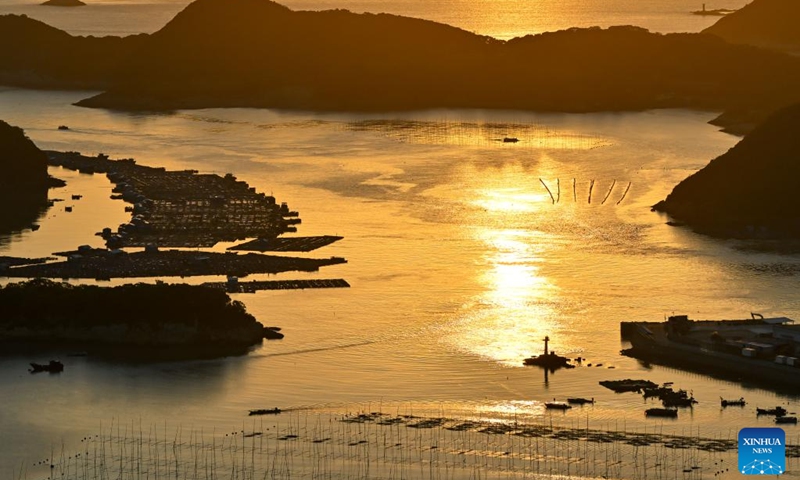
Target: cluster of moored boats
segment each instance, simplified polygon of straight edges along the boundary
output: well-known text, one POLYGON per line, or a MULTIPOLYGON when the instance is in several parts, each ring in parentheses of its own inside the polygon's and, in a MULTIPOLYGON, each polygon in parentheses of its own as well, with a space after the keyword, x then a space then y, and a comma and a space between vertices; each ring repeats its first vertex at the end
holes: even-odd
MULTIPOLYGON (((693 407, 697 402, 691 393, 684 390, 673 390, 671 381, 660 386, 653 382, 645 380, 624 379, 626 380, 600 381, 601 385, 612 390, 617 393, 633 392, 642 394, 645 399, 652 398, 660 398, 663 408, 650 408, 645 411, 646 416, 658 417, 677 418, 679 408, 693 407)), ((780 406, 770 409, 756 408, 757 415, 770 415, 775 416, 775 422, 779 424, 796 424, 798 419, 794 416, 789 416, 787 410, 780 406)), ((743 407, 747 404, 744 398, 734 399, 725 399, 720 397, 720 407, 743 407)))
POLYGON ((789 412, 783 407, 777 406, 771 409, 767 409, 757 408, 756 410, 757 416, 768 415, 775 416, 775 424, 797 424, 797 417, 788 415, 789 412))

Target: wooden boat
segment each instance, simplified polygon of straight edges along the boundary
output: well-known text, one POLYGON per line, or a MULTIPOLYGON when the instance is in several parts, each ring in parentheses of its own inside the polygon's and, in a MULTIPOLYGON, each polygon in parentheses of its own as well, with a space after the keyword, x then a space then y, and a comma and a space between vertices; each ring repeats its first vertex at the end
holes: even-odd
POLYGON ((566 403, 558 402, 546 402, 545 405, 546 409, 563 410, 567 410, 572 408, 572 406, 566 403))
POLYGON ((568 404, 576 404, 580 405, 589 404, 593 404, 595 403, 594 398, 590 399, 582 398, 568 398, 567 400, 568 404))
POLYGON ((787 412, 785 408, 778 406, 772 409, 767 409, 757 408, 757 415, 773 415, 779 417, 785 416, 787 412))
POLYGON ((656 383, 646 380, 640 380, 627 379, 623 380, 605 381, 598 382, 603 386, 612 390, 617 393, 632 392, 639 392, 648 389, 654 389, 658 387, 656 383))
POLYGON ((722 407, 735 406, 745 406, 746 402, 743 397, 737 400, 727 400, 720 397, 721 405, 722 407))
POLYGON ((281 410, 278 407, 271 409, 262 409, 250 410, 249 412, 249 416, 262 415, 271 415, 280 414, 281 410))
POLYGON ((64 369, 64 365, 59 361, 52 360, 47 364, 30 363, 31 367, 30 373, 48 372, 53 373, 61 373, 64 369))
POLYGON ((797 417, 791 416, 780 416, 775 419, 775 423, 778 424, 797 424, 797 417))
POLYGON ((646 416, 662 417, 671 418, 677 418, 679 412, 675 409, 663 408, 652 408, 645 411, 646 416))

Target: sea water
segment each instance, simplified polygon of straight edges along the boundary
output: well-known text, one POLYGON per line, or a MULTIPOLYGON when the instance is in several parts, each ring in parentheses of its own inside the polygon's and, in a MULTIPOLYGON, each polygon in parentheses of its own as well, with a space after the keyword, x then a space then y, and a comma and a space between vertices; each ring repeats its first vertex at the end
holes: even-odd
MULTIPOLYGON (((749 252, 742 243, 712 239, 664 224, 668 220, 648 207, 666 196, 675 184, 739 141, 706 123, 716 113, 675 110, 605 114, 539 114, 508 111, 450 110, 368 115, 333 114, 317 115, 254 109, 209 109, 156 115, 119 113, 70 106, 93 92, 50 92, 4 89, 0 93, 2 118, 21 127, 42 148, 133 158, 143 164, 234 175, 301 212, 300 235, 342 235, 345 239, 308 256, 345 256, 349 263, 310 274, 288 273, 269 278, 346 278, 351 289, 266 292, 236 296, 263 324, 282 326, 286 339, 265 344, 246 356, 216 360, 147 364, 116 363, 90 357, 62 357, 66 368, 61 375, 28 375, 27 362, 49 360, 40 356, 0 356, 0 432, 0 466, 19 469, 18 461, 97 431, 100 420, 126 419, 223 429, 241 423, 251 408, 302 408, 312 411, 412 408, 417 412, 464 411, 484 417, 522 415, 534 422, 590 423, 599 428, 662 428, 668 431, 724 436, 740 427, 771 424, 769 417, 756 418, 752 406, 796 405, 796 399, 744 385, 642 363, 620 355, 619 321, 660 319, 679 312, 695 318, 744 318, 751 312, 800 318, 796 256, 749 252), (644 419, 644 410, 655 405, 634 394, 617 395, 597 384, 603 379, 646 378, 691 391, 700 403, 674 421, 644 419), (544 335, 557 353, 585 357, 584 366, 551 374, 521 365, 525 357, 542 352, 544 335), (570 396, 595 397, 596 405, 555 414, 544 409, 543 402, 570 396), (719 397, 748 399, 745 409, 719 409, 719 397), (520 139, 516 144, 501 142, 506 135, 520 139)), ((51 174, 67 179, 67 189, 51 191, 51 198, 63 198, 40 219, 41 229, 6 237, 0 244, 1 255, 40 256, 86 244, 103 245, 95 231, 125 221, 124 203, 110 199, 111 186, 104 176, 88 176, 51 168, 51 174), (86 196, 71 202, 72 193, 86 196)))

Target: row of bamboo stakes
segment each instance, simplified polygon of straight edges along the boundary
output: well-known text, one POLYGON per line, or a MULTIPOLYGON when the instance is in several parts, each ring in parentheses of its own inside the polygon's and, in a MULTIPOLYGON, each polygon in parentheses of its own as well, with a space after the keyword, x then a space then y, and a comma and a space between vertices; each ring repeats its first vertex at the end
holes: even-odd
MULTIPOLYGON (((561 199, 561 190, 560 179, 556 179, 556 192, 555 196, 547 184, 541 177, 539 180, 548 193, 553 204, 560 203, 561 199)), ((616 178, 612 183, 602 200, 600 204, 603 205, 607 202, 613 191, 617 183, 616 178)), ((620 205, 624 200, 628 194, 633 183, 629 181, 620 199, 614 205, 620 205)), ((589 185, 588 196, 588 204, 592 204, 592 197, 596 181, 592 179, 589 185)), ((578 199, 577 194, 577 181, 573 177, 572 182, 573 201, 577 203, 578 199)))

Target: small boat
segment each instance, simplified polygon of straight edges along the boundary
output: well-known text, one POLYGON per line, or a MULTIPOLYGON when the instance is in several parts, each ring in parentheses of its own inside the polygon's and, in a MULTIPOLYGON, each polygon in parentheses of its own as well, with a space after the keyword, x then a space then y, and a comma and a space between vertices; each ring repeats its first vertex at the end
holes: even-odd
POLYGON ((797 424, 797 417, 791 416, 780 416, 775 419, 775 423, 778 424, 797 424))
POLYGON ((515 143, 519 142, 519 139, 515 137, 504 137, 502 141, 504 142, 502 143, 515 143))
POLYGON ((281 410, 278 407, 271 409, 262 409, 250 410, 249 412, 249 416, 262 415, 273 415, 280 414, 281 410))
POLYGON ((52 360, 47 364, 30 363, 31 367, 30 372, 33 373, 47 372, 54 373, 61 373, 64 369, 64 365, 59 361, 52 360))
POLYGON ((40 225, 36 224, 31 224, 30 227, 31 231, 38 231, 40 229, 40 225))
POLYGON ((662 417, 673 418, 677 418, 679 412, 675 409, 663 408, 652 408, 645 411, 646 416, 662 417))
POLYGON ((68 130, 69 130, 69 127, 65 125, 60 125, 58 128, 58 130, 63 130, 61 131, 68 130))
POLYGON ((742 407, 746 405, 746 402, 743 397, 737 400, 727 400, 720 397, 721 405, 722 407, 735 406, 742 406, 742 407))
POLYGON ((773 415, 779 417, 785 416, 787 412, 785 408, 778 406, 772 409, 767 409, 757 408, 757 415, 773 415))
POLYGON ((545 405, 546 409, 561 410, 567 410, 572 408, 572 406, 566 403, 558 402, 546 402, 545 405))
POLYGON ((590 399, 582 398, 568 398, 567 401, 570 404, 579 404, 577 405, 593 404, 595 403, 594 398, 590 399))

